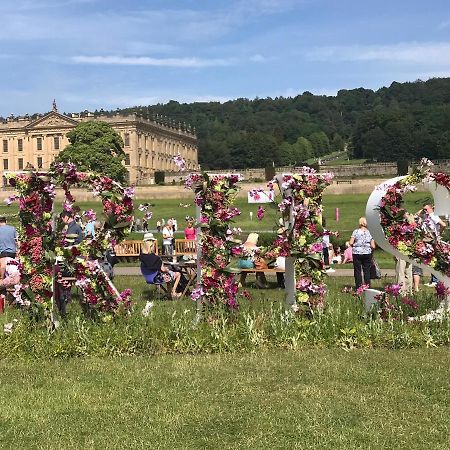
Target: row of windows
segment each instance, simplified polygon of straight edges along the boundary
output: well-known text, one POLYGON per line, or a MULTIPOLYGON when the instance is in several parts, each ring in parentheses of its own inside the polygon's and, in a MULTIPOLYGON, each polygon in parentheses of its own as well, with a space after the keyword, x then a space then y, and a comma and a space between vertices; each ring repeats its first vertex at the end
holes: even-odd
MULTIPOLYGON (((60 137, 54 135, 53 140, 53 146, 54 150, 59 150, 60 148, 60 137)), ((37 137, 36 140, 36 149, 40 152, 43 148, 43 138, 41 137, 37 137)), ((4 139, 3 142, 3 151, 4 153, 8 152, 9 147, 9 143, 8 140, 4 139)), ((23 139, 18 139, 17 142, 17 148, 19 152, 24 150, 23 149, 23 139)))
MULTIPOLYGON (((20 170, 24 169, 24 162, 23 158, 18 158, 18 170, 20 170)), ((9 170, 9 159, 3 159, 3 169, 5 170, 9 170)), ((37 157, 37 168, 40 168, 39 169, 43 167, 43 158, 41 157, 37 157)), ((125 165, 130 165, 130 154, 126 154, 125 159, 125 165)))
MULTIPOLYGON (((18 170, 20 170, 24 169, 24 162, 23 158, 18 158, 18 170)), ((37 157, 37 168, 43 168, 43 158, 41 157, 37 157)), ((4 170, 8 170, 9 168, 9 160, 7 159, 3 159, 3 168, 4 170)))

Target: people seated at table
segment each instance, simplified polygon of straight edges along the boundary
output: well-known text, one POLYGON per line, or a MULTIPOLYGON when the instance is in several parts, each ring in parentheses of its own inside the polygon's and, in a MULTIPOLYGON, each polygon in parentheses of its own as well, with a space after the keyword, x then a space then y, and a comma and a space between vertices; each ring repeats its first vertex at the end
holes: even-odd
POLYGON ((150 282, 159 284, 163 282, 170 286, 171 294, 172 298, 177 298, 181 296, 184 289, 183 284, 183 275, 179 272, 163 264, 162 258, 155 253, 156 245, 156 239, 152 233, 145 233, 143 239, 144 243, 143 243, 139 257, 141 265, 141 271, 146 279, 147 280, 153 280, 150 282))
POLYGON ((161 270, 162 270, 163 279, 171 288, 171 298, 178 298, 182 296, 182 289, 180 292, 181 286, 179 287, 182 274, 180 272, 172 270, 165 266, 162 266, 161 270))
MULTIPOLYGON (((258 252, 258 248, 257 243, 259 236, 257 233, 250 233, 247 239, 243 245, 243 255, 239 261, 239 268, 244 269, 251 269, 255 268, 254 262, 257 257, 258 252)), ((269 287, 264 272, 255 272, 256 280, 256 287, 261 289, 265 289, 269 287)), ((246 272, 241 272, 240 277, 240 285, 244 286, 247 274, 246 272)))
POLYGON ((332 257, 331 262, 333 264, 341 264, 342 262, 342 257, 341 250, 339 246, 338 246, 332 251, 334 252, 334 256, 332 257))
POLYGON ((141 268, 145 268, 149 271, 161 271, 162 263, 161 257, 156 254, 156 246, 157 240, 152 233, 145 233, 143 239, 143 243, 139 257, 141 268))

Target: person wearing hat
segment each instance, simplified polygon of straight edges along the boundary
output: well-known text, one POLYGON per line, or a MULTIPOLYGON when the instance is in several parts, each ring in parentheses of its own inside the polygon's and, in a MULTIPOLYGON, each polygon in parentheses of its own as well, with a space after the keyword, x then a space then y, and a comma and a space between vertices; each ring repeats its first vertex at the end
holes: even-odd
POLYGON ((150 271, 161 271, 162 259, 156 254, 156 250, 157 240, 152 233, 145 233, 143 237, 143 243, 139 257, 141 265, 141 267, 144 267, 150 271))
POLYGON ((164 266, 161 258, 155 253, 157 240, 152 233, 145 233, 143 239, 144 242, 139 256, 141 264, 141 272, 144 274, 148 274, 152 272, 159 272, 161 279, 171 287, 171 294, 172 298, 182 297, 178 287, 181 279, 181 274, 178 272, 170 270, 168 267, 164 266))
MULTIPOLYGON (((257 243, 259 236, 257 233, 250 233, 242 246, 244 254, 249 255, 249 258, 241 258, 239 261, 239 268, 254 268, 254 260, 258 250, 257 243)), ((256 282, 256 287, 263 289, 268 288, 268 284, 264 272, 255 272, 256 282)), ((241 271, 240 280, 240 285, 244 286, 247 274, 247 273, 241 271)))

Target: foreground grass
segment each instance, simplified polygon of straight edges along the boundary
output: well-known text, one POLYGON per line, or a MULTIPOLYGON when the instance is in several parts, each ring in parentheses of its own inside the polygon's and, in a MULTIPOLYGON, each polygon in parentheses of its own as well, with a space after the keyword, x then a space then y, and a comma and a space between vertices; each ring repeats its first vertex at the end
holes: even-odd
MULTIPOLYGON (((117 288, 132 287, 135 305, 131 314, 106 323, 89 320, 83 316, 75 299, 69 306, 69 316, 56 331, 48 331, 45 322, 33 323, 17 309, 9 308, 0 318, 0 327, 16 318, 12 333, 0 333, 0 358, 67 358, 93 356, 99 357, 122 356, 148 356, 170 354, 241 353, 273 349, 326 348, 339 348, 349 350, 356 348, 386 348, 391 349, 445 346, 450 343, 450 320, 431 322, 410 322, 406 320, 408 316, 417 317, 438 306, 436 297, 429 288, 415 298, 421 307, 414 311, 405 306, 403 319, 399 318, 382 322, 375 314, 369 317, 365 314, 361 298, 341 292, 346 279, 330 278, 328 282, 329 291, 326 307, 323 312, 317 311, 312 315, 294 314, 284 304, 284 291, 276 289, 274 281, 272 289, 264 290, 253 289, 251 279, 249 283, 252 300, 240 297, 240 309, 232 313, 225 312, 218 308, 202 311, 201 321, 197 320, 197 304, 188 299, 181 301, 156 301, 154 287, 150 288, 142 282, 142 277, 117 277, 117 288), (154 299, 154 305, 148 317, 142 317, 141 312, 146 300, 154 299)), ((377 280, 373 287, 381 287, 385 280, 377 280)))
POLYGON ((1 448, 54 449, 145 449, 303 449, 307 448, 328 449, 338 448, 397 449, 447 449, 450 436, 450 391, 448 384, 449 348, 396 351, 380 350, 346 352, 339 350, 274 351, 237 355, 165 356, 150 358, 94 358, 67 360, 0 361, 2 380, 0 392, 1 448))

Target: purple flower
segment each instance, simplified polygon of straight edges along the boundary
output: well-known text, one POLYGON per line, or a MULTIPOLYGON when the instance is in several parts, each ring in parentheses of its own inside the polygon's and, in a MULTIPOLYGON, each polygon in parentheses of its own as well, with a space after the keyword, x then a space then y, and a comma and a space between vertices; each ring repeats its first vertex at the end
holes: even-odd
POLYGON ((65 200, 63 204, 63 207, 64 211, 71 211, 69 212, 73 211, 73 204, 66 200, 65 200))
POLYGON ((198 286, 192 291, 191 295, 191 299, 194 301, 197 301, 201 299, 204 295, 205 294, 203 290, 202 286, 198 286))
POLYGON ((257 189, 251 189, 253 190, 249 191, 249 196, 255 200, 257 201, 261 199, 260 193, 264 191, 260 188, 255 188, 257 189))
POLYGON ((84 216, 90 221, 95 221, 96 219, 96 214, 94 210, 90 209, 84 212, 84 216))
POLYGON ((365 290, 369 289, 369 285, 367 284, 363 284, 355 291, 356 295, 361 295, 365 290))
POLYGON ((265 209, 261 206, 259 206, 257 211, 256 215, 259 220, 262 220, 264 217, 265 213, 265 209))
POLYGON ((3 201, 5 202, 7 206, 10 206, 13 202, 19 198, 19 197, 15 195, 12 195, 10 196, 3 201))
POLYGON ((405 305, 409 306, 413 309, 415 310, 418 309, 419 306, 418 303, 413 300, 406 297, 404 297, 401 299, 401 303, 405 305))
POLYGON ((133 198, 135 194, 135 188, 133 187, 128 187, 124 189, 124 196, 126 197, 133 198))
POLYGON ((396 297, 399 296, 402 288, 403 287, 399 284, 386 285, 384 291, 387 293, 392 295, 396 297))
POLYGON ((436 296, 441 299, 445 299, 446 297, 450 295, 450 288, 447 288, 445 284, 442 282, 440 281, 436 284, 435 288, 436 292, 436 296))
POLYGON ((55 185, 53 184, 48 184, 50 185, 46 185, 43 189, 44 192, 48 193, 51 198, 54 198, 56 194, 55 189, 55 185))
POLYGON ((180 153, 178 153, 173 159, 174 162, 178 168, 182 171, 186 170, 186 163, 180 153))

